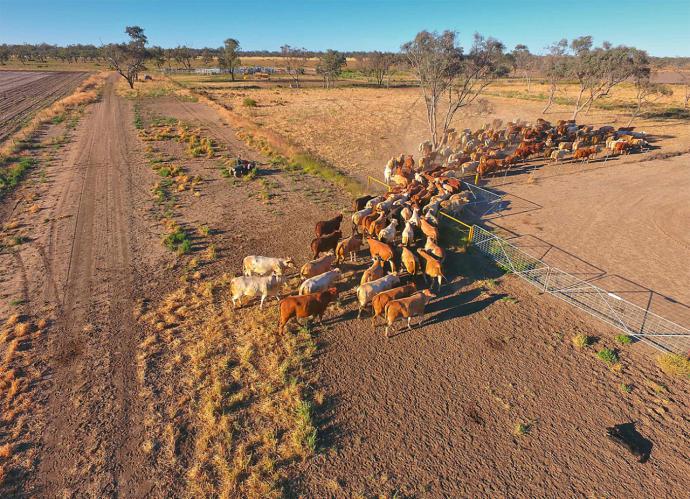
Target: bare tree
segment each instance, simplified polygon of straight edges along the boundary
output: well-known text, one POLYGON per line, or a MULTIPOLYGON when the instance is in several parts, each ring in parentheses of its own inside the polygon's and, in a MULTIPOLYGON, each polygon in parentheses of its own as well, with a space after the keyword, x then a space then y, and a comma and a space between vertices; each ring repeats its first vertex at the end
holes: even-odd
POLYGON ((180 64, 185 70, 191 71, 192 67, 192 62, 194 58, 194 53, 189 47, 183 46, 178 46, 173 49, 172 55, 174 60, 180 64))
POLYGON ((513 61, 514 70, 522 75, 527 85, 527 93, 530 93, 531 87, 531 79, 532 73, 535 63, 535 57, 530 52, 527 46, 523 44, 517 44, 511 54, 513 61))
POLYGON ((505 64, 504 45, 497 40, 475 34, 473 46, 467 54, 463 54, 463 48, 456 43, 456 33, 452 31, 445 31, 441 34, 423 31, 416 35, 415 39, 403 45, 402 50, 408 59, 420 86, 425 102, 431 139, 436 148, 439 144, 441 139, 448 129, 456 112, 463 107, 472 103, 494 79, 505 74, 509 71, 505 64))
POLYGON ((568 74, 568 65, 565 57, 568 45, 567 39, 563 39, 558 42, 553 43, 551 46, 547 47, 547 54, 542 58, 543 66, 543 72, 547 78, 549 83, 549 97, 546 105, 542 111, 542 114, 545 114, 554 102, 555 95, 558 89, 558 84, 568 74))
POLYGON ((591 36, 576 38, 571 43, 571 48, 575 55, 572 60, 571 75, 577 79, 579 87, 578 95, 575 104, 572 119, 576 119, 578 114, 585 108, 590 109, 596 100, 608 95, 612 88, 633 76, 638 69, 640 64, 644 64, 645 54, 637 49, 624 46, 612 47, 610 43, 604 42, 601 47, 592 49, 592 40, 591 36))
POLYGON ((233 82, 235 79, 235 70, 240 64, 239 52, 240 44, 238 40, 229 38, 224 41, 224 45, 221 49, 219 57, 219 65, 224 68, 228 69, 230 73, 233 82))
POLYGON ((385 81, 387 87, 390 83, 390 76, 395 64, 397 61, 395 54, 375 51, 362 58, 361 65, 363 72, 374 80, 379 87, 383 86, 385 81))
POLYGON ((125 31, 131 39, 128 43, 116 44, 111 44, 104 47, 103 51, 110 66, 126 79, 131 89, 135 88, 133 82, 137 80, 139 72, 146 69, 144 63, 148 56, 146 48, 147 38, 144 33, 144 29, 138 26, 127 26, 125 31))
POLYGON ((286 72, 291 78, 293 82, 292 85, 298 89, 300 85, 300 76, 305 73, 306 62, 308 58, 307 49, 294 47, 287 45, 281 46, 281 53, 283 58, 283 62, 286 72))
POLYGON ((324 88, 330 88, 341 72, 343 67, 346 65, 346 59, 344 55, 335 50, 329 49, 321 56, 317 68, 317 73, 322 75, 324 83, 324 88))
POLYGON ((635 105, 630 118, 626 126, 630 126, 633 122, 641 113, 644 107, 648 105, 656 102, 663 97, 672 95, 672 91, 668 86, 661 84, 652 82, 651 72, 648 66, 646 67, 641 67, 634 76, 635 94, 635 105))
POLYGON ((213 61, 214 57, 213 56, 212 50, 206 47, 202 49, 201 54, 201 58, 202 62, 205 66, 209 66, 213 61))

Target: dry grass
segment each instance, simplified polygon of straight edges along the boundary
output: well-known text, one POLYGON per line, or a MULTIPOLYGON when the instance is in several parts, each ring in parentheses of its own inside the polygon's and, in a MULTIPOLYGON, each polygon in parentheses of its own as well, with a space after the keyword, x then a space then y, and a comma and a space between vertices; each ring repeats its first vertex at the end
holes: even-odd
MULTIPOLYGON (((304 172, 318 176, 341 186, 353 196, 360 195, 363 191, 363 184, 348 174, 350 170, 341 168, 339 163, 335 162, 315 149, 295 140, 278 127, 264 127, 262 123, 257 123, 252 116, 246 116, 236 111, 232 105, 228 105, 215 95, 204 92, 197 92, 184 88, 179 88, 176 93, 183 98, 192 96, 213 109, 222 117, 238 129, 238 137, 265 155, 278 160, 278 162, 304 172)), ((320 143, 329 143, 321 136, 320 143)), ((254 111, 254 107, 243 107, 254 111)), ((321 128, 322 134, 325 129, 321 128)))
POLYGON ((580 334, 575 335, 572 339, 573 344, 578 348, 584 348, 591 344, 591 338, 588 336, 584 334, 580 333, 580 334))
MULTIPOLYGON (((200 96, 199 101, 211 105, 228 121, 254 138, 260 149, 263 142, 279 154, 291 158, 298 149, 323 160, 340 171, 363 180, 367 174, 382 175, 384 164, 390 157, 402 153, 417 154, 417 145, 429 136, 423 102, 419 90, 413 87, 385 89, 347 86, 330 90, 318 88, 289 88, 270 85, 249 87, 201 76, 187 75, 174 77, 200 96), (259 103, 259 107, 247 107, 242 104, 248 97, 259 103), (291 149, 288 154, 280 148, 291 149)), ((548 114, 542 115, 544 101, 537 96, 545 90, 537 85, 526 99, 524 82, 506 79, 491 86, 483 103, 477 103, 459 112, 452 125, 457 128, 477 128, 497 118, 507 121, 518 118, 532 121, 541 116, 549 120, 570 119, 573 106, 565 103, 554 105, 548 114)), ((632 104, 630 87, 624 85, 615 89, 611 97, 590 113, 581 115, 579 121, 598 125, 607 124, 625 125, 632 104)), ((685 120, 639 119, 635 122, 639 129, 652 133, 656 131, 667 136, 661 144, 665 151, 686 149, 690 134, 685 120)), ((680 98, 677 92, 665 106, 677 106, 680 98)), ((570 98, 573 90, 569 85, 561 97, 570 98)))
POLYGON ((13 315, 5 323, 0 331, 0 429, 0 461, 4 461, 0 467, 0 486, 4 484, 4 474, 11 469, 12 475, 30 473, 36 463, 32 457, 35 453, 36 440, 40 435, 40 429, 29 422, 28 414, 34 416, 40 411, 35 402, 35 388, 42 375, 41 368, 37 366, 33 348, 33 343, 40 331, 34 333, 35 327, 31 321, 18 315, 13 315))
POLYGON ((158 309, 143 316, 154 329, 154 338, 141 344, 139 358, 140 377, 151 394, 158 389, 156 377, 150 376, 156 359, 165 358, 162 368, 184 382, 176 397, 185 401, 190 410, 186 416, 176 418, 167 432, 173 437, 159 437, 164 448, 160 452, 172 461, 176 460, 174 443, 182 428, 191 427, 193 436, 190 465, 179 472, 186 478, 189 495, 200 497, 280 497, 282 492, 280 484, 287 476, 289 465, 313 455, 316 447, 316 430, 314 426, 307 366, 316 348, 309 331, 303 329, 294 334, 277 335, 277 310, 273 307, 261 311, 255 308, 235 311, 228 304, 229 277, 225 276, 215 280, 188 285, 167 297, 158 309))
POLYGON ((685 377, 690 378, 690 359, 681 355, 668 353, 668 354, 660 355, 657 359, 658 365, 665 374, 672 376, 685 377))

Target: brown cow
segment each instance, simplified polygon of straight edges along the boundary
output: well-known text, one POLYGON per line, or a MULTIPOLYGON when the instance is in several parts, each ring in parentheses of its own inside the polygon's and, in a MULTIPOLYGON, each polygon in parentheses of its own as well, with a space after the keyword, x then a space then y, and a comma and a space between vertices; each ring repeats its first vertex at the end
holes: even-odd
POLYGON ((328 304, 336 300, 338 296, 338 292, 336 288, 330 288, 324 291, 300 296, 289 296, 280 301, 280 313, 279 332, 283 333, 284 327, 289 320, 293 318, 299 323, 299 318, 318 317, 320 322, 328 304))
POLYGON ((432 254, 442 262, 445 258, 445 252, 432 238, 428 238, 424 246, 424 250, 432 254))
POLYGON ((338 242, 342 236, 342 232, 338 230, 330 234, 323 236, 318 237, 312 240, 310 247, 313 253, 313 258, 316 259, 321 252, 334 251, 334 253, 338 242))
POLYGON ((596 146, 591 146, 593 147, 578 148, 573 155, 574 160, 578 159, 582 159, 583 163, 586 160, 588 163, 592 156, 596 156, 599 151, 596 146))
POLYGON ((369 248, 372 259, 376 257, 380 258, 383 262, 390 262, 392 272, 395 272, 396 270, 394 259, 395 254, 392 247, 386 243, 370 238, 368 240, 369 248))
POLYGON ((378 258, 374 258, 372 265, 364 271, 361 277, 360 281, 360 285, 379 279, 385 275, 384 264, 382 260, 378 258))
POLYGON ((356 212, 361 210, 364 209, 368 201, 374 198, 374 196, 369 195, 365 195, 355 199, 353 203, 353 211, 356 212))
POLYGON ((376 323, 376 318, 384 312, 386 306, 390 301, 409 296, 417 290, 416 283, 409 283, 409 284, 384 291, 374 296, 371 303, 373 312, 372 321, 372 327, 375 327, 376 323))
POLYGON ((429 238, 433 239, 434 241, 438 241, 439 235, 438 228, 436 227, 424 218, 421 218, 420 227, 423 233, 429 238))
POLYGON ((418 325, 422 325, 426 305, 429 300, 435 296, 429 289, 412 294, 411 296, 390 301, 385 307, 386 326, 384 336, 389 337, 389 329, 398 318, 407 318, 408 328, 412 330, 411 321, 411 317, 421 317, 418 325))
POLYGON ((418 249, 417 253, 424 258, 425 262, 424 275, 425 273, 425 281, 428 275, 432 280, 431 286, 433 286, 433 280, 437 279, 439 291, 441 286, 442 280, 445 276, 443 273, 442 266, 441 262, 432 255, 422 249, 418 249))
POLYGON ((343 214, 342 213, 329 220, 316 222, 315 231, 317 237, 320 237, 324 235, 331 234, 339 229, 343 218, 343 214))
POLYGON ((415 254, 412 251, 405 247, 403 247, 401 257, 402 265, 409 274, 415 275, 420 268, 419 261, 415 254))
POLYGON ((355 233, 351 236, 343 240, 338 243, 335 251, 336 257, 336 264, 343 262, 348 254, 351 261, 355 261, 356 257, 356 253, 362 246, 363 240, 361 235, 355 233))

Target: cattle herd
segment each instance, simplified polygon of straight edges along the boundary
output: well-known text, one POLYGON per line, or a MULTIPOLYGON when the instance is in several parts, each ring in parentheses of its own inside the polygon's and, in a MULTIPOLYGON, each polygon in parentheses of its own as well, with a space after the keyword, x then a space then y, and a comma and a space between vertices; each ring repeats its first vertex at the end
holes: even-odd
MULTIPOLYGON (((443 135, 440 146, 434 151, 431 141, 420 143, 419 150, 424 156, 421 161, 423 170, 438 162, 462 174, 477 173, 481 176, 512 168, 532 158, 550 159, 556 162, 567 159, 589 161, 601 154, 608 156, 644 151, 650 147, 644 132, 636 132, 633 127, 602 126, 598 128, 589 125, 579 125, 574 121, 561 120, 554 125, 543 119, 539 119, 532 125, 520 121, 508 122, 504 128, 500 119, 475 131, 468 129, 462 131, 450 130, 443 135)), ((405 183, 409 181, 409 175, 405 175, 404 168, 405 156, 389 161, 384 173, 387 182, 405 183)))
MULTIPOLYGON (((421 324, 427 302, 436 295, 431 290, 436 284, 436 292, 440 291, 444 274, 443 265, 446 253, 439 243, 438 215, 441 208, 456 212, 468 201, 460 180, 446 175, 443 166, 423 171, 415 167, 413 157, 407 156, 404 163, 414 178, 406 185, 393 185, 387 193, 379 196, 363 196, 354 200, 350 237, 342 238, 343 213, 329 220, 318 222, 315 227, 315 236, 310 245, 313 259, 302 266, 299 274, 302 280, 295 295, 280 299, 280 332, 292 318, 322 317, 329 303, 338 299, 339 293, 336 285, 341 285, 345 275, 340 268, 348 262, 357 261, 359 252, 366 243, 372 262, 357 279, 355 293, 359 308, 358 318, 366 308, 371 307, 374 327, 379 316, 386 321, 386 337, 397 319, 406 319, 410 329, 412 318, 419 317, 421 324), (420 272, 424 277, 424 282, 429 284, 429 289, 419 289, 416 280, 420 272)), ((247 256, 243 262, 243 276, 235 277, 231 282, 231 297, 234 306, 254 297, 260 297, 261 308, 267 297, 279 297, 288 269, 294 267, 293 259, 258 256, 247 256)))
POLYGON ((574 159, 588 160, 601 152, 603 146, 612 154, 628 153, 649 146, 643 134, 628 128, 601 127, 596 129, 569 121, 560 121, 554 126, 540 118, 533 126, 520 122, 510 123, 502 129, 498 121, 475 132, 452 130, 445 134, 438 149, 429 142, 420 143, 421 159, 417 163, 410 154, 392 158, 385 166, 384 179, 390 190, 381 196, 366 195, 353 201, 350 237, 342 238, 343 213, 315 225, 315 236, 310 245, 313 259, 302 266, 299 275, 303 279, 295 295, 280 299, 280 293, 286 282, 286 271, 295 266, 292 259, 249 255, 243 262, 244 276, 234 278, 231 283, 232 305, 242 304, 244 300, 259 297, 262 308, 266 297, 273 296, 280 302, 279 332, 289 321, 312 317, 321 319, 328 305, 339 297, 338 285, 343 286, 344 272, 338 267, 357 260, 359 250, 367 244, 371 262, 354 284, 360 319, 364 310, 371 306, 373 328, 378 317, 384 318, 386 338, 396 319, 406 319, 410 329, 411 319, 418 317, 421 325, 427 302, 441 290, 446 252, 439 242, 439 215, 441 211, 458 216, 470 199, 460 178, 476 172, 482 175, 508 168, 535 155, 560 160, 570 153, 574 159), (418 273, 423 275, 425 289, 419 289, 418 273))

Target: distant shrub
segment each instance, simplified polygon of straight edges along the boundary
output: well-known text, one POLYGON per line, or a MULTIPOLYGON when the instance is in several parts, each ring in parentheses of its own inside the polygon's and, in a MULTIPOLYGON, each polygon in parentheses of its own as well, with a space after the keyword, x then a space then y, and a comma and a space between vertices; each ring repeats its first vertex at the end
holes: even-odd
POLYGON ((248 107, 257 107, 257 101, 251 98, 245 98, 243 101, 243 106, 248 107))

